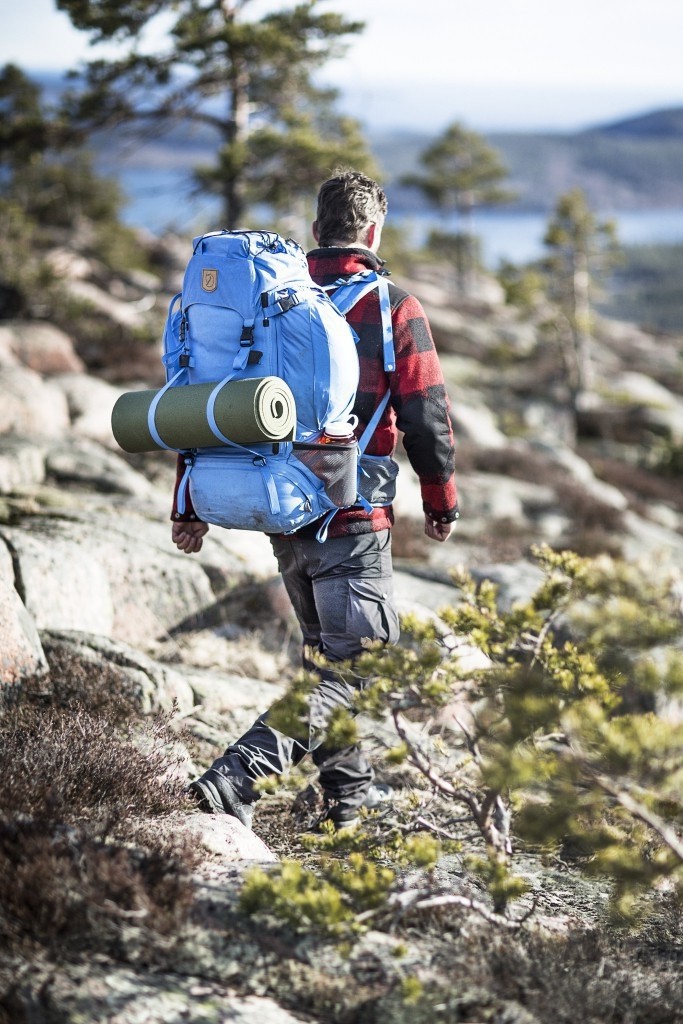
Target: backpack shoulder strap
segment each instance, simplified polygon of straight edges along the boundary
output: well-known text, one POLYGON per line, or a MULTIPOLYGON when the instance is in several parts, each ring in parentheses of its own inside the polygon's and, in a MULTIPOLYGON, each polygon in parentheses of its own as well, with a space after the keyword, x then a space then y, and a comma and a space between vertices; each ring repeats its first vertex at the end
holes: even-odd
POLYGON ((332 293, 331 297, 338 310, 345 316, 361 298, 377 287, 378 275, 373 271, 364 271, 347 277, 341 277, 331 284, 324 286, 324 290, 332 293))
POLYGON ((345 316, 369 291, 377 289, 379 298, 383 337, 383 359, 385 372, 395 371, 395 356, 389 287, 386 278, 379 275, 374 271, 364 271, 346 278, 342 277, 330 285, 325 286, 325 290, 331 292, 331 298, 338 310, 345 316))

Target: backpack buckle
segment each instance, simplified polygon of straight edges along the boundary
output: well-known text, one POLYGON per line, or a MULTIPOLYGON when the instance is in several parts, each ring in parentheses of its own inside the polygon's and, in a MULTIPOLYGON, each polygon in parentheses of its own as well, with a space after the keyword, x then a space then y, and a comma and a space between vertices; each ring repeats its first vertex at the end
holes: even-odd
POLYGON ((240 340, 241 347, 251 347, 254 343, 254 324, 248 325, 245 324, 243 328, 240 340))
POLYGON ((280 308, 282 312, 286 312, 290 309, 299 304, 299 297, 293 294, 284 296, 283 298, 277 300, 277 304, 280 308))

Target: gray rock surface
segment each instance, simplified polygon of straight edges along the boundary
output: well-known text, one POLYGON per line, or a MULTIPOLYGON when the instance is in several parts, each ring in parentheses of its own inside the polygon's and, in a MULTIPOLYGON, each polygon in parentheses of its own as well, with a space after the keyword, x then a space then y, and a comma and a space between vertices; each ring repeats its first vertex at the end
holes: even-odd
POLYGON ((146 477, 132 468, 120 455, 85 437, 71 437, 51 445, 48 452, 45 467, 48 474, 63 486, 74 485, 95 492, 126 495, 158 504, 169 498, 162 495, 146 477))
POLYGON ((0 437, 0 494, 8 495, 43 483, 46 475, 46 455, 50 442, 37 443, 35 439, 9 434, 0 437))
POLYGON ((33 675, 43 674, 47 669, 46 659, 34 621, 21 600, 14 586, 14 570, 11 556, 6 546, 0 543, 0 685, 6 685, 19 683, 33 675))
POLYGON ((255 833, 248 829, 237 819, 229 815, 217 814, 208 814, 199 810, 189 813, 178 813, 172 821, 168 823, 176 834, 189 837, 207 853, 212 855, 212 860, 222 865, 232 862, 242 862, 273 863, 278 859, 255 833))
POLYGON ((51 1015, 49 1019, 79 1024, 183 1024, 294 1024, 301 1020, 269 998, 239 995, 235 990, 192 974, 157 972, 122 965, 94 963, 86 965, 66 964, 57 972, 35 972, 34 977, 26 979, 23 994, 33 1020, 45 1020, 46 1007, 51 1015))
POLYGON ((428 573, 411 572, 408 568, 396 568, 394 576, 394 589, 397 605, 401 614, 415 613, 419 616, 431 617, 431 613, 438 612, 445 607, 453 606, 460 602, 460 594, 457 588, 443 579, 436 579, 428 573))
POLYGON ((66 373, 83 373, 86 369, 84 363, 76 353, 71 339, 64 331, 52 324, 46 322, 24 321, 14 321, 0 327, 0 350, 13 355, 18 362, 42 375, 49 376, 66 373))
POLYGON ((0 366, 0 435, 14 433, 27 437, 62 437, 69 428, 69 417, 66 399, 60 390, 33 370, 20 366, 0 366))
POLYGON ((478 582, 486 580, 495 584, 498 589, 497 598, 497 603, 500 610, 506 612, 517 604, 527 603, 539 587, 543 579, 543 573, 535 566, 527 562, 484 566, 478 566, 472 570, 472 577, 478 582))
POLYGON ((62 391, 67 401, 72 430, 77 434, 97 441, 116 451, 120 451, 113 437, 111 427, 111 413, 116 402, 126 389, 84 374, 65 372, 54 378, 52 383, 62 391))
POLYGON ((170 541, 170 524, 119 511, 104 512, 99 510, 90 514, 76 512, 63 517, 32 517, 21 526, 0 527, 0 536, 12 550, 21 580, 20 594, 39 629, 73 629, 105 635, 144 647, 148 642, 215 604, 216 593, 254 574, 248 556, 250 544, 244 544, 246 555, 237 554, 238 538, 230 548, 224 543, 207 545, 200 560, 179 553, 170 541))

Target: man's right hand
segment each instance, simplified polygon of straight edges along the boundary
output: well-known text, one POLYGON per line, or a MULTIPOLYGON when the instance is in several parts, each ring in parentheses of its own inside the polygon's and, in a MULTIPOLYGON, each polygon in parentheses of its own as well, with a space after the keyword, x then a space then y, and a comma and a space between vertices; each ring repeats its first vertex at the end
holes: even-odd
POLYGON ((186 553, 196 553, 201 549, 203 542, 203 538, 207 533, 210 527, 206 523, 199 521, 192 521, 188 522, 173 522, 172 527, 172 541, 180 550, 186 553))

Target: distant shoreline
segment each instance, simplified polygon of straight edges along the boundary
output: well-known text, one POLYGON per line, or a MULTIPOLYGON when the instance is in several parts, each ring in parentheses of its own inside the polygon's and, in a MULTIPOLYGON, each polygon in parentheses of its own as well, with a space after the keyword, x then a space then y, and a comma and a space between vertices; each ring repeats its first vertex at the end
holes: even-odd
MULTIPOLYGON (((219 216, 218 200, 192 194, 192 187, 185 169, 145 169, 123 170, 118 176, 122 188, 128 199, 122 216, 126 223, 161 235, 168 230, 191 232, 198 223, 202 227, 215 225, 219 216)), ((542 238, 549 215, 548 211, 501 207, 496 209, 483 209, 476 212, 473 221, 474 233, 481 239, 485 264, 493 270, 502 258, 517 263, 532 261, 542 254, 542 238)), ((669 208, 652 208, 596 211, 596 217, 616 220, 618 237, 621 245, 662 244, 675 244, 683 241, 683 206, 669 208)), ((392 223, 406 231, 412 245, 421 245, 431 227, 439 227, 457 231, 456 218, 445 218, 434 212, 416 209, 406 209, 404 205, 392 204, 392 223)))

